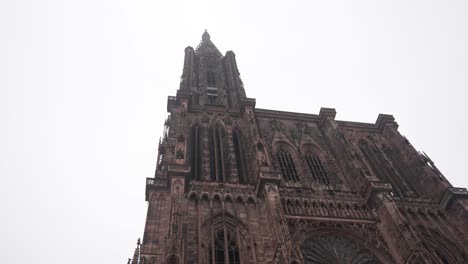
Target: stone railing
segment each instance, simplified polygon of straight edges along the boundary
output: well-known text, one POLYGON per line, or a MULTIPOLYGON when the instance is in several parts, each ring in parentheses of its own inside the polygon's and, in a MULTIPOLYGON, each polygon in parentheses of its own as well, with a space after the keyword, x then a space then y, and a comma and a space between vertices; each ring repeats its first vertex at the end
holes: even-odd
POLYGON ((169 164, 168 167, 168 172, 177 173, 177 172, 182 173, 189 173, 190 171, 190 166, 188 165, 173 164, 169 164))
POLYGON ((244 197, 251 197, 249 196, 255 197, 255 187, 251 185, 245 185, 225 183, 205 182, 191 181, 189 188, 189 193, 195 193, 201 195, 204 193, 209 194, 210 197, 215 194, 219 194, 223 196, 226 195, 230 195, 234 198, 240 195, 244 197))
POLYGON ((177 98, 178 97, 172 96, 168 96, 167 105, 167 111, 170 112, 170 110, 171 106, 176 104, 177 98))
POLYGON ((302 216, 325 217, 341 218, 364 219, 369 219, 373 220, 376 219, 376 215, 375 211, 368 207, 365 203, 361 202, 344 200, 335 200, 313 199, 303 199, 292 197, 282 197, 281 200, 284 213, 288 216, 302 216))
POLYGON ((147 177, 146 182, 147 187, 166 187, 167 185, 167 179, 163 178, 148 178, 147 177))
POLYGON ((332 186, 320 185, 311 185, 307 186, 298 184, 297 186, 289 185, 291 186, 282 186, 279 188, 279 192, 282 197, 297 197, 305 199, 314 200, 341 200, 350 202, 350 201, 358 203, 364 202, 363 198, 355 192, 349 191, 342 191, 341 188, 333 188, 332 186))

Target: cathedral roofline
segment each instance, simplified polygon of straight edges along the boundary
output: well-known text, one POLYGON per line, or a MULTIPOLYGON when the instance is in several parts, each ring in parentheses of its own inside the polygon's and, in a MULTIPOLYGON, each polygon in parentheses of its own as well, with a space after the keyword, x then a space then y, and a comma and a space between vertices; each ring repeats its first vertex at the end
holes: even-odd
MULTIPOLYGON (((320 115, 304 113, 275 110, 255 108, 255 112, 258 117, 273 118, 285 119, 301 121, 308 121, 317 122, 321 120, 320 115)), ((340 120, 336 120, 339 126, 353 128, 371 129, 376 130, 380 130, 385 124, 390 123, 395 124, 398 128, 398 124, 395 122, 395 118, 391 115, 383 114, 379 114, 376 123, 370 123, 351 121, 340 120)), ((322 108, 320 113, 323 113, 323 109, 334 111, 334 109, 322 108)))
POLYGON ((196 52, 191 46, 185 49, 183 70, 176 96, 168 96, 166 110, 170 113, 164 124, 163 137, 159 139, 154 177, 146 178, 145 198, 148 203, 144 234, 128 264, 147 263, 241 263, 308 263, 316 261, 323 263, 341 263, 345 259, 371 263, 468 263, 468 252, 464 246, 468 232, 464 225, 468 220, 468 189, 452 186, 425 152, 418 152, 398 130, 398 125, 392 115, 379 114, 374 123, 368 123, 336 120, 336 109, 323 107, 315 114, 256 108, 256 99, 247 97, 234 54, 231 50, 223 57, 211 41, 209 33, 205 31, 196 52))

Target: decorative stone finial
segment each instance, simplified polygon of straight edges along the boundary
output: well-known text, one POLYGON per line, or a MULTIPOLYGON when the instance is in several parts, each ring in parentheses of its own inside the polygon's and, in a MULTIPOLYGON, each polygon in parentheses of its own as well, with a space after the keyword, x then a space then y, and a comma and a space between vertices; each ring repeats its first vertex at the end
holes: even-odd
POLYGON ((202 36, 202 40, 205 41, 206 40, 210 40, 210 36, 206 29, 205 30, 205 31, 202 36))

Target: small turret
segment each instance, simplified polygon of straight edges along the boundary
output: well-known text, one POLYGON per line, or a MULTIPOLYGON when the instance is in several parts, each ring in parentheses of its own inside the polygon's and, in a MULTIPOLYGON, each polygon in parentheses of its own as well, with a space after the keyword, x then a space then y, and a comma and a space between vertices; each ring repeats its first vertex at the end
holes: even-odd
POLYGON ((210 36, 206 29, 205 30, 205 31, 202 36, 202 41, 206 41, 210 40, 210 36))

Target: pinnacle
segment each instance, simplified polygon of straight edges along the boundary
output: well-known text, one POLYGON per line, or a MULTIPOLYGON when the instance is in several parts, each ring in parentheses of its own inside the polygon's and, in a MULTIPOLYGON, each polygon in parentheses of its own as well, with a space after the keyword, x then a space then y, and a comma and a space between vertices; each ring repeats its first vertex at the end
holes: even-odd
POLYGON ((210 38, 210 36, 206 29, 202 35, 202 39, 195 51, 197 55, 209 53, 214 53, 220 57, 222 57, 222 55, 216 47, 212 42, 210 38))
POLYGON ((205 41, 206 40, 210 40, 210 36, 206 29, 205 30, 205 31, 202 36, 202 40, 205 41))

